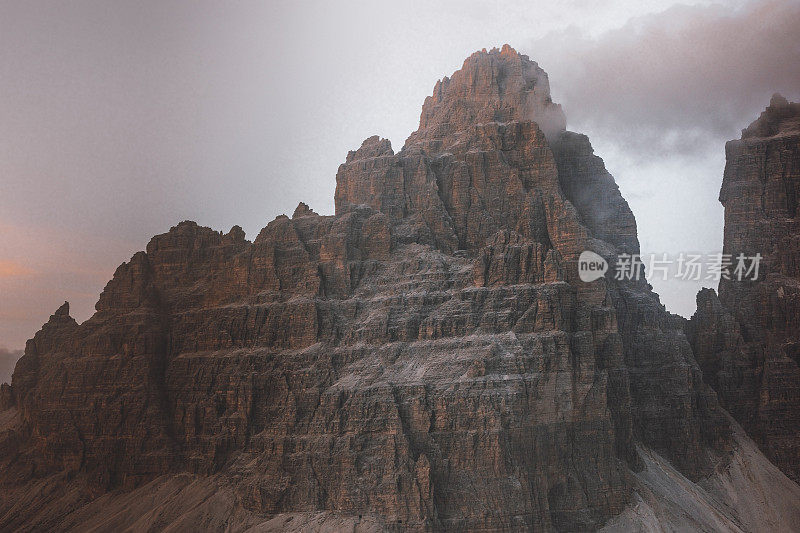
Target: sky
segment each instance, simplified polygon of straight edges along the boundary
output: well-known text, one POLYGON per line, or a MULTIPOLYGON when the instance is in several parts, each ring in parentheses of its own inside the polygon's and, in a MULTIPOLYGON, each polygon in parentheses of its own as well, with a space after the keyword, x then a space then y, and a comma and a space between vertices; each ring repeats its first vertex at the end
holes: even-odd
MULTIPOLYGON (((0 2, 0 348, 19 349, 66 299, 76 320, 85 321, 116 266, 144 248, 150 238, 187 218, 225 232, 238 223, 251 239, 276 215, 290 214, 301 200, 321 214, 332 214, 336 168, 365 138, 377 134, 390 139, 396 151, 418 124, 421 105, 437 80, 455 71, 473 51, 509 43, 549 72, 553 99, 564 106, 569 129, 587 134, 635 212, 643 253, 715 252, 721 250, 723 209, 717 200, 724 166, 724 143, 755 119, 776 91, 797 102, 800 94, 800 1, 742 0, 677 4, 662 0, 552 1, 257 2, 143 1, 0 2)), ((697 289, 716 282, 652 281, 668 309, 686 316, 693 314, 697 289)))
POLYGON ((10 383, 14 368, 16 362, 22 354, 20 351, 11 351, 0 347, 0 384, 5 383, 10 383))

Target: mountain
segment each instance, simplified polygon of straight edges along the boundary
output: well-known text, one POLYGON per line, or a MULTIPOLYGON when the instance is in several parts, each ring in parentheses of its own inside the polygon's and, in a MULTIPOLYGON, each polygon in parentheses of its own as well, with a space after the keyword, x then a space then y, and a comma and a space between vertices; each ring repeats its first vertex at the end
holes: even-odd
MULTIPOLYGON (((723 252, 731 256, 730 279, 720 279, 719 297, 710 289, 698 293, 698 309, 692 320, 690 335, 706 379, 717 391, 722 404, 744 427, 768 457, 795 481, 800 481, 800 218, 797 211, 800 194, 800 106, 776 94, 762 115, 743 131, 741 139, 729 142, 726 147, 727 162, 720 197, 725 209, 725 227, 723 252), (754 272, 740 281, 736 268, 740 254, 749 257, 761 256, 758 275, 752 280, 754 272)), ((749 270, 752 260, 745 263, 749 270)))
POLYGON ((567 131, 563 111, 551 100, 547 75, 536 63, 507 46, 470 55, 459 72, 439 81, 423 106, 419 127, 396 154, 387 140, 372 136, 348 155, 336 174, 335 216, 320 216, 302 202, 291 217, 276 217, 250 243, 239 226, 223 233, 182 221, 119 267, 100 296, 94 317, 78 325, 65 302, 27 345, 4 397, 0 426, 0 529, 182 529, 483 531, 494 530, 581 531, 651 523, 751 528, 790 524, 799 517, 800 488, 772 467, 721 407, 694 356, 684 320, 667 312, 644 279, 617 280, 611 272, 589 283, 579 279, 578 256, 589 249, 610 263, 639 250, 634 216, 586 136, 567 131), (737 499, 758 494, 765 500, 754 514, 737 511, 737 499), (679 488, 697 512, 669 514, 679 488))

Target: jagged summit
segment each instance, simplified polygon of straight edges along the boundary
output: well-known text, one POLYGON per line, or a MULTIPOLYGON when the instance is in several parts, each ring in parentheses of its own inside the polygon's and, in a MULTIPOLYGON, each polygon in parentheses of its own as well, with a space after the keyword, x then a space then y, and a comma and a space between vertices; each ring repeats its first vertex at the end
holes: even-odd
POLYGON ((53 316, 59 317, 62 316, 68 317, 69 315, 69 311, 70 307, 68 301, 65 301, 55 312, 53 316))
POLYGON ((565 131, 565 117, 560 105, 552 102, 547 74, 535 63, 508 45, 473 53, 454 74, 439 81, 421 109, 420 128, 409 137, 401 151, 395 154, 388 140, 375 136, 366 139, 358 150, 349 152, 338 172, 335 201, 337 215, 363 204, 403 222, 402 233, 412 240, 431 242, 444 250, 465 249, 476 251, 496 232, 507 228, 542 244, 546 249, 552 246, 545 219, 555 208, 544 204, 530 190, 545 189, 559 203, 563 192, 581 212, 582 221, 595 236, 633 254, 639 250, 634 217, 600 158, 595 156, 587 137, 565 131))
POLYGON ((484 49, 474 53, 465 60, 461 69, 437 82, 432 95, 426 98, 421 113, 419 129, 410 136, 406 143, 407 147, 419 143, 440 141, 446 144, 453 141, 457 134, 472 125, 490 122, 535 121, 548 138, 553 138, 566 129, 566 120, 560 105, 553 103, 551 98, 548 75, 534 62, 505 43, 501 50, 494 48, 488 52, 484 49))
POLYGON ((775 107, 773 108, 781 107, 785 107, 790 105, 789 101, 779 93, 774 93, 771 98, 770 102, 769 107, 775 107))
POLYGON ((357 160, 364 159, 368 159, 378 157, 385 155, 394 155, 391 145, 391 142, 387 139, 382 138, 377 135, 374 135, 364 140, 360 148, 356 150, 349 151, 346 158, 347 163, 357 160))
POLYGON ((314 210, 309 207, 306 203, 300 202, 296 208, 292 216, 293 219, 298 217, 309 216, 315 216, 318 214, 314 210))
POLYGON ((754 121, 746 128, 742 130, 742 139, 757 138, 766 138, 776 136, 780 136, 793 135, 800 132, 800 103, 790 102, 780 94, 776 93, 772 97, 769 105, 761 114, 758 119, 754 121))

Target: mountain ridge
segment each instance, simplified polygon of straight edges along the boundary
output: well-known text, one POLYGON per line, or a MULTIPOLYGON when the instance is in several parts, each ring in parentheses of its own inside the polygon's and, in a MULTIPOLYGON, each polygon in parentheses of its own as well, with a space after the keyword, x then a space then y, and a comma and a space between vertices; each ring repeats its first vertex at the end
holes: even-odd
POLYGON ((634 215, 586 136, 567 131, 561 108, 550 99, 547 77, 536 64, 507 46, 470 55, 460 71, 439 81, 423 106, 419 127, 396 154, 387 140, 372 136, 348 156, 336 174, 335 215, 318 215, 301 202, 292 216, 277 216, 250 243, 237 225, 226 234, 183 221, 120 266, 99 297, 95 315, 78 325, 63 305, 28 344, 3 398, 3 416, 0 527, 60 527, 91 501, 162 482, 169 492, 197 486, 198 509, 217 508, 244 529, 256 524, 298 515, 303 525, 332 517, 343 525, 405 530, 594 530, 624 511, 640 487, 635 476, 648 466, 639 449, 659 454, 690 481, 707 478, 732 458, 738 441, 714 391, 704 381, 682 321, 667 312, 644 280, 616 280, 610 275, 587 284, 578 279, 576 264, 579 253, 590 249, 613 263, 618 254, 639 253, 634 215), (203 481, 225 487, 216 501, 203 481))

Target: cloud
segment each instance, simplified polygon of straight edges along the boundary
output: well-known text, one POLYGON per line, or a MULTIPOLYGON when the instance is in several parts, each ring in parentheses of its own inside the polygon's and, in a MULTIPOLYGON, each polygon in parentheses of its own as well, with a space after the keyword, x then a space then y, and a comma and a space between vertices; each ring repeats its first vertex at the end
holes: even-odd
MULTIPOLYGON (((724 142, 739 137, 742 129, 759 116, 775 91, 794 101, 800 101, 800 2, 794 0, 730 1, 726 4, 674 5, 658 12, 633 17, 616 29, 590 34, 576 27, 550 32, 523 49, 548 72, 554 100, 563 105, 569 129, 588 134, 598 155, 602 157, 636 216, 642 253, 716 252, 722 248, 723 211, 718 199, 725 161, 724 142)), ((715 286, 713 282, 688 282, 671 279, 652 283, 669 310, 689 317, 695 309, 694 294, 703 286, 715 286)))
POLYGON ((798 99, 800 92, 800 2, 783 0, 748 3, 738 8, 720 6, 674 6, 661 13, 634 18, 620 28, 591 39, 576 29, 550 34, 533 45, 532 50, 541 50, 542 63, 554 85, 554 98, 563 104, 571 125, 595 132, 645 157, 680 153, 684 155, 699 154, 712 142, 734 138, 768 103, 773 92, 780 92, 791 99, 798 99))

